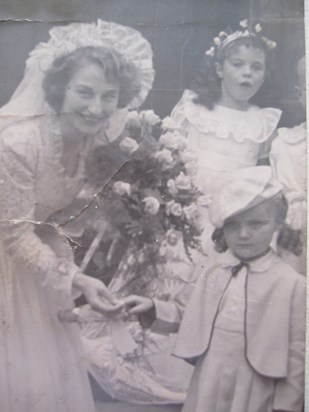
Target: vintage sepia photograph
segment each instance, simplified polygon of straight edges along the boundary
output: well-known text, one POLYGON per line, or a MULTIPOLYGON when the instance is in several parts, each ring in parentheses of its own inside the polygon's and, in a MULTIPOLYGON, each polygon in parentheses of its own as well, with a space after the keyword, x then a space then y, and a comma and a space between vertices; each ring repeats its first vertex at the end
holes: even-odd
POLYGON ((305 412, 307 188, 305 3, 301 0, 1 0, 0 9, 0 412, 305 412))

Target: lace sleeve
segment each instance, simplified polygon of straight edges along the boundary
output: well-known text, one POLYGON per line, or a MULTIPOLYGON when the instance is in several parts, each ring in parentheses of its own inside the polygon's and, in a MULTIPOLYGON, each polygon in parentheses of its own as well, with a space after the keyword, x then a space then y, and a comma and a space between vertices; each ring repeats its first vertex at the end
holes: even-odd
POLYGON ((78 269, 73 263, 63 258, 58 258, 49 246, 43 243, 34 231, 35 224, 34 213, 36 202, 35 192, 37 169, 41 143, 39 129, 33 124, 21 124, 9 127, 2 134, 0 140, 0 212, 1 232, 6 252, 10 257, 14 264, 26 272, 35 274, 43 285, 57 289, 70 292, 74 275, 78 269))

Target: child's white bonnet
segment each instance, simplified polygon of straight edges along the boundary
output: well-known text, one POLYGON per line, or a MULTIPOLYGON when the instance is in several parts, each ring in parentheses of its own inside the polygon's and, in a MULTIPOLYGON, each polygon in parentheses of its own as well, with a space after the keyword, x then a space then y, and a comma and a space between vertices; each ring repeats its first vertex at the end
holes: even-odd
POLYGON ((243 168, 233 173, 223 185, 219 188, 210 205, 210 218, 217 229, 223 227, 224 221, 228 218, 243 211, 251 208, 266 200, 271 198, 282 192, 282 185, 275 179, 269 166, 255 166, 257 167, 243 168))

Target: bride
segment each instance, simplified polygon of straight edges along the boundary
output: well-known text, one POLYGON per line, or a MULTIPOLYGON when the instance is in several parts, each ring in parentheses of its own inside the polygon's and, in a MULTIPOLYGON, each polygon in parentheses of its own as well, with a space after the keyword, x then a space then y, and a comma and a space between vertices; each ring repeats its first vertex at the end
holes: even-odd
POLYGON ((118 131, 107 126, 112 122, 117 125, 128 107, 136 107, 144 100, 153 81, 152 56, 149 44, 133 29, 99 20, 96 24, 75 24, 52 28, 48 42, 39 44, 32 52, 27 62, 24 78, 7 105, 1 109, 0 164, 0 220, 1 224, 0 311, 0 388, 1 410, 13 412, 49 412, 69 410, 76 412, 95 411, 87 375, 88 363, 85 358, 77 325, 60 322, 59 312, 74 308, 73 299, 82 294, 93 310, 109 315, 120 308, 117 302, 102 282, 85 274, 74 262, 71 239, 65 229, 66 220, 57 220, 57 211, 64 210, 75 200, 86 182, 85 161, 87 154, 98 145, 104 145, 118 131))

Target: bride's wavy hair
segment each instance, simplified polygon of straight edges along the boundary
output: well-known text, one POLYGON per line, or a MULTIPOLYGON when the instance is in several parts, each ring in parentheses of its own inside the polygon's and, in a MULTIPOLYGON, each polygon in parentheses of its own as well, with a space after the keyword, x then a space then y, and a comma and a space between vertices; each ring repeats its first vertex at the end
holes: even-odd
MULTIPOLYGON (((292 253, 297 256, 301 255, 303 248, 302 235, 302 231, 293 229, 287 224, 285 222, 288 210, 288 203, 284 195, 280 194, 271 199, 264 201, 265 207, 265 213, 270 213, 271 210, 273 210, 277 219, 277 223, 281 225, 278 236, 277 241, 277 245, 281 248, 286 250, 292 253)), ((224 234, 224 226, 223 228, 215 229, 212 235, 212 240, 215 245, 215 250, 220 253, 225 252, 228 248, 228 246, 224 234)))
POLYGON ((75 73, 80 69, 90 64, 96 64, 101 68, 107 80, 119 84, 119 91, 118 108, 125 108, 140 91, 140 85, 138 72, 135 66, 123 58, 122 55, 113 49, 102 47, 84 47, 78 49, 67 55, 55 59, 52 66, 46 73, 42 86, 45 93, 46 100, 51 107, 59 114, 62 108, 67 86, 75 73))
POLYGON ((221 80, 217 73, 217 65, 223 65, 225 59, 231 56, 233 52, 237 51, 238 48, 243 45, 249 48, 261 50, 265 56, 265 81, 270 81, 269 66, 269 52, 264 42, 259 37, 242 37, 244 38, 239 38, 233 41, 222 49, 218 56, 217 55, 213 56, 205 55, 201 62, 197 73, 192 83, 191 88, 197 95, 195 102, 196 103, 204 106, 210 110, 212 110, 221 97, 221 80))

